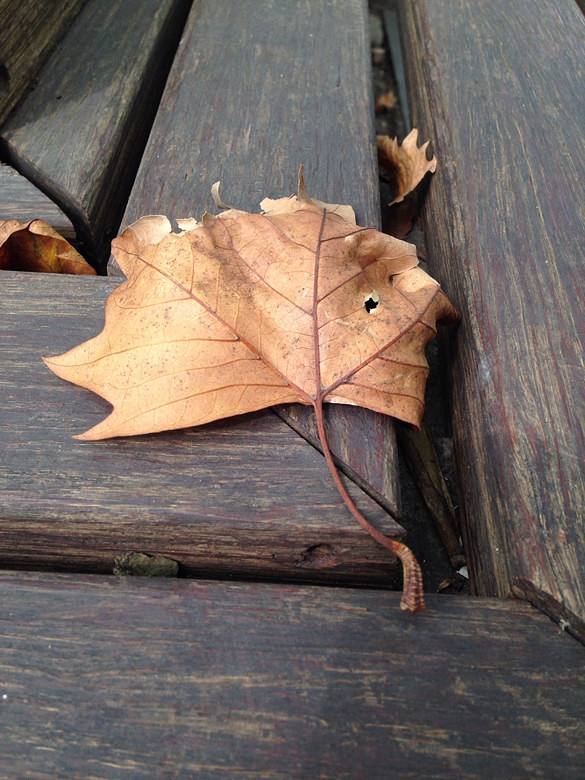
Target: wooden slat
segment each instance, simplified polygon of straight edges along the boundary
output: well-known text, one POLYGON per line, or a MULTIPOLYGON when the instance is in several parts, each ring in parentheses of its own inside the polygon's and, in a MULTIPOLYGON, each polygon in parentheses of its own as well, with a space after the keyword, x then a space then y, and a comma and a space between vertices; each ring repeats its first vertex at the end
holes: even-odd
POLYGON ((220 179, 223 199, 229 204, 248 211, 258 211, 261 199, 296 193, 298 168, 304 163, 308 193, 326 201, 354 205, 359 223, 378 226, 380 218, 372 113, 369 54, 364 3, 360 0, 314 4, 314 8, 302 0, 273 0, 260 4, 252 0, 196 0, 175 59, 123 221, 124 227, 158 206, 172 219, 217 212, 210 194, 211 185, 220 179))
POLYGON ((70 241, 75 239, 75 231, 71 222, 59 207, 49 198, 24 177, 8 165, 0 164, 0 220, 16 219, 22 222, 27 222, 33 219, 42 219, 57 230, 62 235, 70 241))
POLYGON ((414 0, 401 3, 404 48, 410 85, 412 120, 432 142, 440 164, 431 184, 425 214, 427 250, 432 268, 463 315, 453 372, 454 422, 459 485, 474 587, 481 594, 521 593, 557 619, 565 619, 585 638, 585 594, 583 572, 585 561, 585 288, 583 282, 583 249, 585 245, 585 159, 581 150, 585 120, 585 18, 575 3, 492 0, 488 2, 414 0))
MULTIPOLYGON (((3 272, 0 305, 0 462, 0 566, 111 572, 116 554, 132 551, 162 554, 178 561, 184 573, 205 573, 212 575, 401 586, 401 573, 395 559, 359 528, 340 499, 322 456, 269 411, 185 431, 90 443, 71 439, 96 423, 107 413, 107 404, 89 392, 58 379, 42 364, 41 355, 57 354, 98 333, 102 328, 104 299, 115 285, 114 280, 3 272)), ((350 483, 349 490, 362 509, 386 533, 401 534, 404 530, 365 494, 350 483)))
MULTIPOLYGON (((328 444, 335 457, 337 467, 400 521, 400 487, 398 482, 396 436, 393 418, 386 415, 372 413, 359 407, 331 404, 324 404, 324 418, 328 444)), ((313 411, 297 404, 274 407, 275 413, 285 422, 314 446, 321 451, 316 422, 313 411)))
POLYGON ((173 54, 179 38, 189 3, 185 0, 113 0, 105 6, 101 0, 90 0, 39 75, 35 88, 13 113, 0 132, 4 157, 61 206, 74 223, 85 254, 97 264, 107 256, 110 240, 116 232, 173 54))
POLYGON ((430 597, 428 611, 412 617, 399 612, 397 595, 373 591, 194 582, 4 573, 0 578, 3 597, 0 607, 0 774, 12 777, 299 777, 544 777, 581 778, 585 759, 585 649, 527 604, 452 597, 430 597))
MULTIPOLYGON (((122 224, 127 225, 146 213, 164 213, 172 219, 216 211, 210 195, 211 184, 221 179, 223 200, 238 208, 258 212, 261 199, 295 193, 299 166, 305 164, 307 191, 325 201, 353 204, 360 224, 379 226, 379 187, 375 154, 366 9, 363 0, 308 4, 302 0, 273 0, 264 4, 251 0, 200 0, 194 4, 140 167, 122 224)), ((330 446, 352 476, 393 514, 399 513, 395 434, 392 422, 363 409, 341 410, 329 409, 330 446)), ((311 441, 315 438, 312 410, 297 407, 279 412, 311 441)), ((116 274, 116 265, 111 263, 109 271, 116 274)))
POLYGON ((84 4, 85 0, 61 0, 57 2, 50 0, 3 0, 0 4, 0 124, 5 120, 11 110, 22 96, 35 75, 84 4))

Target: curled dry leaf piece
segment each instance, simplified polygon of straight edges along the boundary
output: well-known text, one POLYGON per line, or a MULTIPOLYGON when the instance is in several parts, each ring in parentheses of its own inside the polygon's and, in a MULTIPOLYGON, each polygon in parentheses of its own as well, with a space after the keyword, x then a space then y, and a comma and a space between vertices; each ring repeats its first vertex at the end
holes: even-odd
POLYGON ((22 223, 16 220, 0 221, 0 269, 5 270, 46 272, 68 274, 96 275, 96 272, 72 246, 50 226, 42 220, 36 220, 26 223, 22 223))
POLYGON ((262 201, 263 215, 230 210, 215 217, 205 213, 201 223, 188 220, 179 224, 190 229, 175 234, 164 216, 143 217, 114 241, 111 250, 128 279, 107 298, 105 328, 99 336, 46 363, 60 377, 95 391, 114 405, 110 416, 79 438, 90 439, 132 435, 192 426, 281 403, 298 402, 314 406, 324 452, 339 490, 356 519, 379 541, 401 557, 405 568, 404 608, 414 611, 423 607, 420 571, 409 549, 373 530, 353 505, 338 476, 326 442, 323 421, 323 402, 361 405, 419 425, 423 411, 424 388, 428 369, 423 347, 435 334, 437 320, 454 321, 458 316, 437 283, 417 267, 416 247, 349 220, 305 197, 262 201))
POLYGON ((395 94, 392 90, 388 90, 388 91, 382 94, 376 99, 375 104, 375 112, 376 114, 380 113, 384 111, 389 111, 397 105, 397 99, 395 94))
POLYGON ((395 197, 389 205, 400 203, 406 195, 413 191, 427 173, 435 171, 437 162, 435 156, 431 160, 427 159, 426 152, 429 142, 424 143, 420 148, 417 146, 418 130, 413 129, 399 146, 396 138, 392 139, 388 136, 378 136, 377 143, 379 165, 387 172, 390 177, 395 197))

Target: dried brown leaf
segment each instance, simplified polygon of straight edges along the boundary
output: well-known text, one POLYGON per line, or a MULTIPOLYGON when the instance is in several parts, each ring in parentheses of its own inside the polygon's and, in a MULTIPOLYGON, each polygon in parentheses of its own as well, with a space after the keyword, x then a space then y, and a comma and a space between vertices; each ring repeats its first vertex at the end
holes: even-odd
POLYGON ((359 227, 346 207, 326 206, 307 197, 301 178, 298 197, 262 201, 263 215, 230 210, 215 216, 206 213, 199 224, 193 220, 180 221, 183 232, 173 234, 166 216, 143 217, 112 242, 113 255, 128 278, 107 300, 105 328, 100 335, 61 356, 45 360, 55 374, 100 394, 114 405, 110 416, 79 438, 96 439, 188 427, 282 403, 297 402, 314 406, 324 453, 338 487, 350 510, 367 531, 402 558, 405 570, 404 608, 415 611, 423 606, 420 570, 409 549, 374 530, 354 507, 337 474, 326 441, 323 423, 323 402, 361 405, 419 425, 424 407, 424 390, 428 369, 423 347, 435 335, 437 320, 454 321, 458 316, 437 283, 419 268, 415 247, 372 229, 359 227))
POLYGON ((389 205, 401 202, 408 193, 412 192, 428 172, 435 172, 437 162, 435 156, 431 160, 427 159, 426 152, 429 142, 424 143, 420 148, 417 146, 418 130, 413 129, 399 146, 396 138, 392 139, 388 136, 377 136, 378 159, 380 167, 384 169, 390 178, 394 195, 394 199, 389 205))
POLYGON ((424 353, 425 344, 434 336, 436 319, 453 319, 455 313, 436 282, 419 268, 415 247, 372 229, 360 228, 336 214, 294 198, 265 202, 266 215, 227 211, 216 217, 207 214, 199 225, 176 235, 164 216, 142 218, 113 242, 113 253, 128 279, 107 299, 106 324, 101 335, 46 363, 60 376, 97 392, 115 406, 110 416, 81 438, 92 439, 137 434, 191 426, 285 402, 314 404, 316 400, 361 405, 418 425, 424 408, 424 390, 428 368, 424 353))
POLYGON ((50 226, 42 220, 34 220, 25 224, 15 220, 0 221, 0 269, 5 270, 90 275, 96 275, 96 272, 72 246, 50 226))

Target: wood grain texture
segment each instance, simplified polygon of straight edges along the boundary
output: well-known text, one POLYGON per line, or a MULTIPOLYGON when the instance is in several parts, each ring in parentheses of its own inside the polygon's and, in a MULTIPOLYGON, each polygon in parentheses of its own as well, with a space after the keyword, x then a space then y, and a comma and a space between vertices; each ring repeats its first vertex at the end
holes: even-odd
POLYGON ((204 211, 217 212, 210 192, 212 184, 220 179, 222 196, 227 204, 248 211, 258 211, 261 199, 296 193, 299 166, 305 164, 305 181, 309 194, 328 202, 351 204, 356 210, 359 223, 378 228, 380 219, 365 4, 360 0, 328 0, 314 5, 301 0, 269 0, 261 5, 253 0, 195 0, 174 62, 123 221, 123 227, 148 213, 165 213, 170 219, 202 215, 204 211))
MULTIPOLYGON (((174 219, 216 211, 210 192, 211 185, 220 179, 222 198, 232 206, 258 212, 261 199, 296 193, 299 166, 304 163, 308 193, 328 202, 349 203, 355 208, 359 223, 379 227, 379 188, 375 152, 366 10, 363 0, 329 0, 311 5, 302 0, 271 0, 262 4, 251 0, 195 0, 123 218, 124 227, 144 214, 163 213, 174 219)), ((363 409, 342 410, 335 408, 328 411, 331 448, 348 472, 393 514, 400 513, 395 434, 392 422, 363 409)), ((297 406, 281 412, 310 442, 316 440, 312 410, 297 406)), ((111 261, 108 273, 120 273, 111 261)))
MULTIPOLYGON (((398 520, 400 520, 400 488, 398 480, 396 436, 394 419, 386 415, 376 414, 360 407, 332 404, 324 404, 324 419, 328 443, 339 469, 370 495, 398 520)), ((284 421, 320 451, 322 451, 313 411, 298 404, 276 406, 273 411, 284 421)))
MULTIPOLYGON (((71 278, 4 272, 0 314, 0 389, 2 396, 0 415, 0 566, 111 572, 116 555, 131 551, 162 554, 179 562, 182 573, 226 577, 242 577, 401 586, 401 571, 395 559, 359 528, 343 504, 322 456, 270 411, 232 419, 185 431, 88 443, 71 439, 106 416, 108 404, 91 393, 57 379, 42 363, 41 355, 57 354, 98 333, 102 327, 104 299, 116 282, 105 278, 71 278)), ((403 535, 403 529, 351 482, 347 487, 364 513, 386 533, 403 535)))
POLYGON ((414 124, 431 139, 440 164, 430 186, 425 215, 427 249, 432 268, 462 315, 453 370, 454 419, 460 495, 475 591, 505 596, 513 589, 534 601, 557 619, 567 620, 585 638, 585 593, 583 575, 585 560, 585 359, 585 290, 583 280, 583 248, 585 244, 585 160, 581 151, 585 112, 585 19, 575 3, 490 0, 480 4, 465 1, 415 0, 400 5, 414 124))
POLYGON ((75 231, 71 222, 59 207, 48 197, 11 167, 5 164, 0 164, 0 220, 16 219, 22 222, 26 222, 38 218, 43 220, 53 227, 64 237, 70 241, 75 239, 75 231))
POLYGON ((188 0, 114 0, 105 6, 101 0, 89 1, 40 73, 35 87, 12 114, 0 132, 3 157, 60 205, 74 223, 85 255, 97 266, 108 256, 110 240, 116 233, 188 8, 188 0))
POLYGON ((455 777, 546 777, 581 778, 585 755, 585 649, 527 604, 455 597, 430 597, 427 611, 413 618, 399 612, 397 595, 375 591, 222 583, 5 573, 0 578, 3 597, 0 607, 0 774, 17 777, 254 777, 293 778, 455 777))
POLYGON ((56 2, 49 0, 1 0, 0 5, 0 124, 5 120, 11 110, 23 95, 33 78, 84 4, 85 0, 63 0, 56 2))

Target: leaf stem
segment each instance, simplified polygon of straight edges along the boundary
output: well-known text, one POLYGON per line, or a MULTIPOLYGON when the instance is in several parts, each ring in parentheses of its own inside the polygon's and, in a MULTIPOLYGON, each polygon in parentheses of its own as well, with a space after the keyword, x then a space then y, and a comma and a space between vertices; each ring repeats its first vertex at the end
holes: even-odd
POLYGON ((344 486, 334 462, 327 440, 324 423, 323 404, 323 398, 320 392, 314 403, 319 438, 326 461, 338 490, 349 510, 360 526, 378 542, 396 555, 401 561, 403 568, 403 592, 401 602, 401 609, 414 613, 425 608, 423 591, 422 574, 419 564, 409 547, 385 535, 368 522, 358 509, 344 486))
POLYGON ((315 369, 316 391, 313 402, 316 418, 319 438, 325 458, 340 495, 353 516, 363 529, 379 543, 395 554, 402 561, 403 571, 403 592, 401 602, 401 609, 414 613, 425 608, 421 570, 411 550, 405 545, 386 536, 368 522, 355 505, 342 482, 334 462, 327 440, 324 423, 323 402, 325 392, 330 392, 331 388, 323 389, 321 382, 320 344, 317 309, 320 299, 319 293, 321 248, 327 217, 327 211, 324 207, 322 216, 317 247, 315 251, 315 259, 313 283, 313 303, 312 307, 313 323, 313 338, 315 369))

